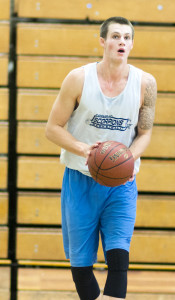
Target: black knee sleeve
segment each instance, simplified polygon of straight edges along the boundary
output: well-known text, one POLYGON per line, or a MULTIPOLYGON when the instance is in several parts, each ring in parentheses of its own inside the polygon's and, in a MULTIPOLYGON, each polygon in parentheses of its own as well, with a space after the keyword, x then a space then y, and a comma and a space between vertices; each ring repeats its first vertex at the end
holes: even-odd
POLYGON ((127 286, 127 272, 129 264, 129 255, 128 251, 121 249, 114 249, 107 251, 107 253, 108 274, 105 287, 104 290, 104 295, 107 295, 113 297, 119 298, 123 298, 123 300, 126 296, 127 286))
POLYGON ((73 278, 73 280, 75 283, 77 292, 81 300, 93 300, 97 298, 100 294, 100 290, 97 282, 95 277, 93 273, 93 267, 91 266, 89 267, 71 267, 72 274, 73 278))

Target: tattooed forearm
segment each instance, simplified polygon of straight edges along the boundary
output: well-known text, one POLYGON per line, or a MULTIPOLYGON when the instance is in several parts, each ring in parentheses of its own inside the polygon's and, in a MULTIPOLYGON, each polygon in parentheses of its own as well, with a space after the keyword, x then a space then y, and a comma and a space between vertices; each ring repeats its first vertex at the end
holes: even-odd
POLYGON ((152 76, 146 79, 146 85, 144 95, 144 101, 142 107, 140 108, 139 119, 139 124, 140 129, 147 130, 151 129, 153 125, 154 119, 155 109, 155 105, 157 94, 157 88, 155 79, 152 76))
POLYGON ((154 117, 154 113, 153 109, 151 109, 147 107, 142 107, 140 111, 139 126, 141 129, 146 130, 151 129, 153 125, 154 117))

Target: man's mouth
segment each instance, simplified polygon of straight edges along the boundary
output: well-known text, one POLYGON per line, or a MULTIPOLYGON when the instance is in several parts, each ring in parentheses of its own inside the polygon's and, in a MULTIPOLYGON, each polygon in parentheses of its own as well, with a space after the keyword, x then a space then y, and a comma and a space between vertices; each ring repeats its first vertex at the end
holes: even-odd
POLYGON ((121 49, 118 50, 119 53, 125 53, 125 50, 121 48, 121 49))

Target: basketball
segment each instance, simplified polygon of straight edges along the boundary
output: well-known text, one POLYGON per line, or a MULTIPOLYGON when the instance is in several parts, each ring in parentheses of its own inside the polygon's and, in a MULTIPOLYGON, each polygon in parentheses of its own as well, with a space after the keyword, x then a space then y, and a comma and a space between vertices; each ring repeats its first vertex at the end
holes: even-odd
POLYGON ((134 166, 134 160, 131 151, 123 144, 119 142, 111 141, 102 142, 98 147, 93 149, 88 159, 88 165, 89 171, 93 179, 97 182, 103 185, 110 187, 118 186, 125 183, 133 174, 134 166))

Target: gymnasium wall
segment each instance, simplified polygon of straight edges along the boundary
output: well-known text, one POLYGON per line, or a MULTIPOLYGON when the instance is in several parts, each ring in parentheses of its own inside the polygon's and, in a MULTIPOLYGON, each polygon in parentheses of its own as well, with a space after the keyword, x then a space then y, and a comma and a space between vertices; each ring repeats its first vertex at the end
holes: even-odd
MULTIPOLYGON (((143 155, 141 169, 137 179, 139 193, 136 224, 131 247, 128 286, 128 300, 141 299, 157 300, 174 299, 175 295, 175 148, 175 19, 175 2, 171 0, 107 0, 94 0, 90 1, 80 0, 49 0, 29 0, 0 0, 0 300, 31 300, 34 296, 36 300, 44 299, 69 299, 69 291, 75 291, 70 274, 70 266, 64 255, 62 240, 60 202, 60 196, 64 166, 59 162, 60 149, 45 138, 45 126, 53 103, 58 93, 62 82, 67 73, 74 68, 101 59, 102 53, 99 43, 99 27, 102 21, 111 16, 118 15, 128 18, 135 26, 135 38, 134 47, 129 58, 129 63, 155 76, 158 86, 158 94, 155 119, 151 143, 143 155)), ((95 271, 102 289, 105 281, 106 271, 101 244, 100 244, 95 271)))

